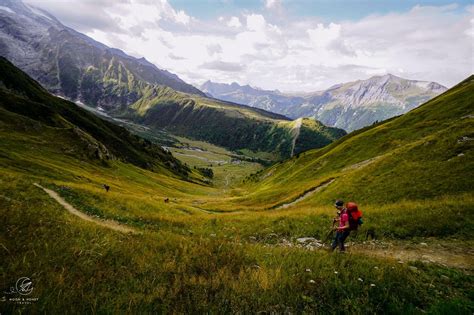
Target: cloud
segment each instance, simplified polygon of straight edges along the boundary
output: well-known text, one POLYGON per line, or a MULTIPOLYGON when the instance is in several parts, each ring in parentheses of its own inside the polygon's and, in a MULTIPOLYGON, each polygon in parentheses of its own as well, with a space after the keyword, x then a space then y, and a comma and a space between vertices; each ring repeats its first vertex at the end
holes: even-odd
POLYGON ((229 21, 227 23, 228 26, 231 27, 238 28, 242 26, 242 25, 238 17, 234 16, 232 17, 231 17, 229 21))
POLYGON ((281 7, 281 0, 265 0, 265 7, 268 9, 278 8, 281 7))
POLYGON ((171 53, 167 55, 169 56, 168 57, 174 60, 185 60, 186 58, 179 56, 177 56, 172 53, 171 53))
POLYGON ((72 5, 67 1, 55 1, 33 0, 25 0, 25 3, 38 7, 52 13, 55 17, 59 18, 61 22, 81 32, 88 32, 97 29, 112 32, 121 32, 125 31, 120 26, 120 21, 107 13, 107 8, 113 5, 127 3, 129 0, 119 0, 115 1, 111 0, 83 1, 78 1, 72 5))
POLYGON ((238 63, 219 61, 213 61, 211 62, 207 62, 199 66, 201 67, 199 68, 229 72, 235 72, 244 70, 245 68, 244 66, 238 63))
POLYGON ((262 15, 258 14, 251 14, 246 16, 246 25, 249 30, 254 31, 258 31, 264 29, 264 28, 266 24, 265 18, 262 15))
POLYGON ((184 11, 180 10, 181 11, 176 12, 174 16, 175 21, 179 23, 181 23, 185 25, 189 24, 190 20, 190 18, 184 11))
POLYGON ((210 44, 206 47, 210 56, 214 56, 212 55, 222 53, 223 50, 222 49, 221 45, 217 44, 210 44))
POLYGON ((110 46, 118 48, 135 56, 144 56, 159 67, 164 68, 195 84, 199 84, 209 79, 216 82, 234 82, 285 91, 313 91, 323 89, 337 83, 367 78, 373 75, 389 72, 407 78, 434 81, 451 86, 474 72, 474 56, 471 51, 474 34, 474 6, 416 6, 404 12, 371 15, 357 20, 339 21, 323 20, 317 16, 296 16, 283 9, 282 1, 261 0, 261 8, 238 10, 218 18, 201 19, 193 16, 188 11, 175 9, 167 0, 76 0, 73 7, 68 1, 26 0, 28 2, 48 11, 64 23, 110 46))
POLYGON ((307 30, 308 35, 310 39, 316 47, 327 47, 330 43, 334 41, 340 37, 341 29, 341 24, 330 23, 327 28, 322 24, 318 24, 316 28, 307 30))

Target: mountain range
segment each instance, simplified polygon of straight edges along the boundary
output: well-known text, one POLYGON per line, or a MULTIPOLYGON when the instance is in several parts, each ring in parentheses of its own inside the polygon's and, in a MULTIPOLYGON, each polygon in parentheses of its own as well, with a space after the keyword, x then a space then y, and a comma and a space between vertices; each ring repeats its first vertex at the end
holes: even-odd
POLYGON ((165 130, 171 133, 209 142, 235 150, 270 153, 273 159, 277 159, 312 148, 324 146, 345 134, 342 130, 325 126, 316 121, 293 122, 285 116, 246 106, 208 98, 198 89, 186 83, 170 72, 159 69, 144 59, 138 59, 127 55, 119 50, 108 47, 74 30, 63 25, 49 13, 18 1, 0 0, 0 56, 5 57, 40 83, 50 92, 68 99, 103 111, 112 116, 137 122, 156 129, 165 130))
POLYGON ((384 120, 405 113, 445 91, 445 87, 434 82, 409 80, 388 74, 381 76, 375 76, 366 80, 360 80, 343 84, 338 84, 326 90, 312 93, 291 95, 282 93, 277 90, 265 90, 254 88, 248 85, 241 86, 235 82, 231 84, 215 83, 207 81, 199 88, 209 96, 279 113, 294 119, 302 117, 313 117, 326 125, 341 128, 347 131, 351 131, 365 127, 375 122, 384 120))

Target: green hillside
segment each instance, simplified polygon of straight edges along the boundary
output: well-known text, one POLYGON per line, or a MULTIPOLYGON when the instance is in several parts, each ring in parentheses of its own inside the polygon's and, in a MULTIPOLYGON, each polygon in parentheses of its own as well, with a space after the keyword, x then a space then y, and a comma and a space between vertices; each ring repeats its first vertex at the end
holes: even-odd
POLYGON ((252 175, 245 180, 244 191, 226 203, 209 204, 209 208, 216 207, 223 211, 268 210, 302 199, 286 209, 285 213, 297 215, 327 213, 322 207, 329 205, 336 199, 353 200, 361 204, 368 218, 366 228, 375 227, 386 237, 407 238, 415 236, 425 236, 450 237, 455 235, 472 237, 474 232, 472 227, 474 203, 472 196, 474 166, 473 151, 474 132, 472 98, 474 90, 474 77, 472 76, 450 90, 418 108, 404 115, 350 134, 322 149, 310 151, 252 175), (316 194, 304 195, 308 192, 322 186, 316 194))
MULTIPOLYGON (((0 106, 2 123, 7 130, 9 125, 15 131, 24 129, 27 136, 40 132, 48 134, 58 141, 57 145, 66 155, 87 158, 107 166, 111 160, 119 160, 152 170, 170 170, 185 177, 190 171, 170 154, 155 144, 131 134, 124 128, 103 120, 65 100, 52 96, 37 83, 3 57, 0 57, 0 106), (59 139, 66 141, 61 143, 59 139)), ((20 137, 20 141, 27 140, 20 137)))
POLYGON ((296 195, 331 178, 336 181, 312 199, 313 203, 324 204, 338 197, 357 200, 364 203, 385 204, 406 200, 421 200, 450 195, 462 195, 472 191, 473 178, 467 175, 474 172, 473 146, 474 133, 472 97, 474 89, 474 75, 447 92, 402 116, 349 134, 338 141, 322 149, 309 151, 271 168, 260 174, 254 188, 254 194, 272 203, 279 203, 296 195))
POLYGON ((294 122, 283 116, 250 107, 178 92, 166 87, 155 87, 149 89, 142 98, 133 104, 128 110, 116 115, 156 129, 164 129, 175 134, 209 142, 235 151, 244 150, 251 151, 257 154, 261 152, 271 153, 274 160, 286 158, 309 149, 322 147, 341 137, 347 133, 341 129, 327 127, 316 121, 309 119, 304 119, 305 123, 298 127, 298 133, 294 132, 294 122))
MULTIPOLYGON (((48 95, 41 87, 1 59, 0 138, 0 253, 0 290, 8 292, 20 277, 29 277, 35 288, 29 297, 38 299, 30 304, 19 304, 9 300, 13 295, 6 294, 0 305, 1 313, 242 313, 419 314, 471 314, 474 308, 472 301, 472 259, 473 231, 472 162, 473 116, 470 104, 474 81, 470 78, 451 90, 408 114, 347 136, 322 149, 305 152, 253 175, 237 186, 231 186, 232 168, 219 169, 219 181, 213 186, 203 184, 195 171, 186 177, 166 163, 180 164, 155 146, 156 152, 124 130, 100 119, 70 103, 48 95), (296 238, 312 236, 323 240, 334 214, 332 206, 335 197, 357 200, 364 212, 364 225, 358 236, 351 235, 349 253, 343 255, 301 245, 296 238), (56 193, 90 220, 74 215, 38 187, 36 183, 56 193), (277 207, 294 200, 323 183, 327 185, 306 198, 284 208, 277 207), (104 220, 111 220, 136 232, 129 234, 110 229, 104 220), (366 228, 375 228, 380 240, 363 243, 366 228), (94 153, 98 147, 116 158, 102 159, 90 154, 91 143, 94 153), (101 184, 111 185, 107 193, 101 184)), ((212 160, 231 153, 213 146, 200 153, 193 143, 176 151, 189 156, 190 148, 212 160)), ((281 121, 294 136, 300 123, 281 121)), ((318 129, 318 124, 303 120, 300 125, 318 129)))

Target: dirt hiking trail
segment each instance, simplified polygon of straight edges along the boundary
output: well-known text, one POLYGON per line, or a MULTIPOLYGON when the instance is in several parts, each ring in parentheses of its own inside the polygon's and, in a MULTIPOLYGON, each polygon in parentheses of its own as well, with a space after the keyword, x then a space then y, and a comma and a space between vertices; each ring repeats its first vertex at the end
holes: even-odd
MULTIPOLYGON (((474 273, 474 250, 467 245, 461 246, 458 244, 442 242, 441 244, 435 240, 427 240, 428 243, 391 242, 387 241, 373 241, 358 242, 346 242, 346 254, 354 254, 381 258, 390 260, 394 260, 401 264, 418 261, 429 264, 436 264, 447 267, 460 269, 469 274, 474 273)), ((325 242, 312 237, 303 237, 291 240, 283 239, 276 244, 266 244, 263 246, 275 246, 301 248, 307 250, 313 251, 322 250, 329 251, 329 241, 325 242)), ((337 248, 334 254, 337 254, 337 248)))
POLYGON ((96 219, 76 209, 62 198, 59 194, 52 190, 46 188, 36 183, 34 183, 35 186, 45 191, 49 196, 55 200, 61 205, 69 212, 74 215, 82 219, 99 225, 110 229, 124 233, 131 233, 136 234, 138 233, 135 229, 122 225, 115 221, 109 220, 104 220, 96 219))
POLYGON ((471 252, 464 252, 451 249, 422 247, 410 248, 404 247, 406 246, 395 245, 385 248, 376 247, 369 245, 355 245, 352 250, 353 253, 361 254, 370 256, 396 260, 400 262, 419 261, 426 263, 433 263, 448 267, 452 267, 465 270, 469 272, 474 271, 474 254, 471 252))

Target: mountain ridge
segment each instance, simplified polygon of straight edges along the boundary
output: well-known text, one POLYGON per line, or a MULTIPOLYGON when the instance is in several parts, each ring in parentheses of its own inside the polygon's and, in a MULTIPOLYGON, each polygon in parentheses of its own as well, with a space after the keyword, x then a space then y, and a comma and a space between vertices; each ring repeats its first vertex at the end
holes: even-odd
POLYGON ((294 119, 302 117, 314 117, 329 126, 334 126, 350 131, 362 128, 375 122, 387 119, 404 113, 446 90, 444 86, 434 82, 411 80, 404 79, 391 74, 374 76, 366 80, 361 80, 333 85, 326 90, 300 94, 296 93, 289 94, 276 91, 263 90, 240 86, 236 83, 230 84, 215 83, 208 81, 200 86, 201 90, 217 98, 246 104, 250 106, 261 108, 282 114, 294 119))

